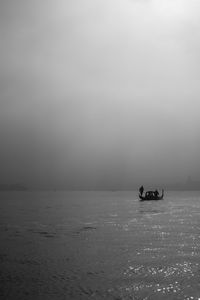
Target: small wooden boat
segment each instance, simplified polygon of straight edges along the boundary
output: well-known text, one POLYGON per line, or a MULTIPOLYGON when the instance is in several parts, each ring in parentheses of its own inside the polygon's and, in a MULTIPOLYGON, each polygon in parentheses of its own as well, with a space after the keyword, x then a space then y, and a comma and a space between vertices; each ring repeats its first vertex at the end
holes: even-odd
POLYGON ((147 191, 143 197, 140 193, 139 195, 140 201, 145 201, 158 200, 162 200, 164 196, 164 190, 162 190, 162 194, 161 195, 157 194, 156 195, 154 191, 147 191))

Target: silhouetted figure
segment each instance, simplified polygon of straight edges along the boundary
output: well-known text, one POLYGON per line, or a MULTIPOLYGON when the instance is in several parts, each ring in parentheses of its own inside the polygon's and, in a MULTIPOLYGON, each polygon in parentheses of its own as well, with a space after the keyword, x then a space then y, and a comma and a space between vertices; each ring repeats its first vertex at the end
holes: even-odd
POLYGON ((142 195, 144 191, 144 189, 143 184, 139 189, 140 194, 142 195))
POLYGON ((145 194, 145 198, 149 199, 149 200, 153 198, 154 196, 154 192, 152 191, 147 191, 145 194))
POLYGON ((155 197, 158 197, 159 195, 159 193, 157 189, 156 189, 154 193, 155 197))

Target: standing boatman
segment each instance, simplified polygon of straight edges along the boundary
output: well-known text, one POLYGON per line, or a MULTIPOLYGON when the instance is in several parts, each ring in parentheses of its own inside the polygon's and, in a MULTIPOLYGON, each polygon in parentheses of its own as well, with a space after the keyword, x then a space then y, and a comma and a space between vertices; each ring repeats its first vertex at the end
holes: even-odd
POLYGON ((144 189, 143 184, 139 189, 140 194, 142 195, 144 191, 144 189))

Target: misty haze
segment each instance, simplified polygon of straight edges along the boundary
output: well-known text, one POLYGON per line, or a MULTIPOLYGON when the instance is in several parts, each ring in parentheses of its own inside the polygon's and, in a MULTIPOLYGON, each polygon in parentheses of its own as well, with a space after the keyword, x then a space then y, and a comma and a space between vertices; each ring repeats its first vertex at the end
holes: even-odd
POLYGON ((15 2, 3 0, 0 5, 1 38, 0 129, 1 142, 0 157, 0 184, 23 184, 30 187, 105 188, 134 188, 141 184, 156 185, 167 185, 185 181, 189 175, 195 180, 200 180, 200 172, 199 97, 200 93, 198 64, 199 60, 199 1, 178 0, 126 1, 116 0, 100 1, 96 0, 74 1, 22 1, 15 2))
POLYGON ((200 0, 11 0, 0 0, 0 222, 0 300, 149 300, 200 300, 200 295, 200 129, 200 0))

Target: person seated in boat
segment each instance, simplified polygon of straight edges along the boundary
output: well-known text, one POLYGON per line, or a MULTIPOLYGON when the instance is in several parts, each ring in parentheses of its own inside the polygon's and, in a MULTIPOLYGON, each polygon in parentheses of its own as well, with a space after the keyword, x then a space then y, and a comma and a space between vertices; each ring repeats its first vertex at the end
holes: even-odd
POLYGON ((143 184, 139 189, 139 190, 141 197, 144 191, 144 189, 143 184))
POLYGON ((154 193, 155 192, 151 191, 150 190, 149 195, 151 198, 154 197, 154 193))
POLYGON ((156 196, 156 199, 159 195, 159 193, 157 189, 154 191, 155 198, 156 196))
POLYGON ((151 191, 147 191, 145 194, 145 198, 152 198, 153 194, 153 192, 151 191))

